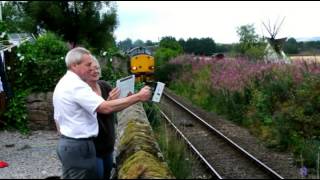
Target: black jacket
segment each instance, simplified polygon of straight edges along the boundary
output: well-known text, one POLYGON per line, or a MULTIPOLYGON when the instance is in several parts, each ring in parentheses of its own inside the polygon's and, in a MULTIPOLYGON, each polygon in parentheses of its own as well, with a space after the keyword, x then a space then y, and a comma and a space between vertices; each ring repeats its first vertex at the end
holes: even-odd
MULTIPOLYGON (((97 118, 99 126, 99 131, 98 135, 94 140, 95 147, 97 156, 101 158, 105 157, 109 153, 113 152, 114 148, 115 140, 115 128, 116 118, 115 113, 107 114, 97 113, 97 118)), ((101 92, 102 96, 105 100, 107 99, 109 95, 108 95, 112 88, 106 81, 100 80, 99 79, 98 83, 101 89, 101 92)))

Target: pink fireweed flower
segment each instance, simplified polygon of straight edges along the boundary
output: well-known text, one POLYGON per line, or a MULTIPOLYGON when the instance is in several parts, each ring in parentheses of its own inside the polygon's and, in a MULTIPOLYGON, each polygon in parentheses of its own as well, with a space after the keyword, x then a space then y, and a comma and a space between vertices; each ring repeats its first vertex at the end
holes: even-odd
POLYGON ((303 80, 303 73, 320 74, 320 67, 319 63, 307 63, 300 61, 296 61, 292 64, 278 63, 266 63, 262 61, 258 62, 252 62, 247 60, 243 58, 226 58, 218 60, 210 58, 199 58, 194 56, 188 55, 183 55, 173 59, 168 63, 186 65, 191 65, 191 72, 184 72, 179 79, 185 82, 191 83, 195 76, 195 74, 205 67, 209 67, 211 70, 211 77, 208 81, 208 86, 210 83, 213 90, 218 90, 241 91, 247 86, 250 86, 254 79, 259 81, 264 79, 266 75, 271 75, 275 81, 280 80, 286 76, 292 77, 294 83, 297 84, 301 83, 303 80))

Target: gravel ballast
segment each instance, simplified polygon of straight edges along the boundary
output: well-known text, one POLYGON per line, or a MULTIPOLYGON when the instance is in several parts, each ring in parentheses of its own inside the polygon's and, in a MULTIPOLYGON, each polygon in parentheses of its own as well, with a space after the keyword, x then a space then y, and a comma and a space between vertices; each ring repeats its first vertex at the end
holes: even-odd
POLYGON ((0 168, 0 179, 42 179, 55 176, 60 176, 62 171, 61 170, 61 164, 57 156, 56 150, 57 144, 59 137, 56 131, 33 131, 28 135, 23 135, 18 132, 4 131, 0 131, 0 161, 5 161, 10 165, 4 168, 0 168))

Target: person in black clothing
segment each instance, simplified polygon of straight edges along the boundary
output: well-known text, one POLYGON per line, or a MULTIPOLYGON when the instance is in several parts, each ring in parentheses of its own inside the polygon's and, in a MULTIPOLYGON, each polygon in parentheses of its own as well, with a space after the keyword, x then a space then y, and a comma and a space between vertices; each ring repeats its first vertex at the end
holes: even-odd
POLYGON ((5 70, 4 61, 2 56, 0 52, 0 77, 2 84, 5 95, 5 99, 8 100, 12 98, 13 97, 13 93, 10 85, 8 81, 8 80, 5 70))
MULTIPOLYGON (((104 179, 109 179, 113 164, 113 155, 115 140, 115 129, 116 117, 114 113, 108 114, 97 113, 97 118, 99 126, 99 131, 98 135, 94 140, 96 150, 97 164, 98 169, 97 170, 99 178, 104 179)), ((120 96, 120 92, 118 88, 113 89, 107 82, 103 80, 99 80, 101 73, 99 62, 93 57, 93 61, 92 65, 94 70, 90 75, 90 77, 87 82, 92 89, 99 95, 101 96, 106 100, 111 100, 116 99, 120 96)))

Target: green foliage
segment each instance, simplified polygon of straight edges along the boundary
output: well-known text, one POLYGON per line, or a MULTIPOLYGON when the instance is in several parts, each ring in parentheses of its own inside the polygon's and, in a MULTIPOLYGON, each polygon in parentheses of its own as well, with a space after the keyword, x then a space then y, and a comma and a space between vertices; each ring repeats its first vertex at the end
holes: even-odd
POLYGON ((125 52, 132 48, 133 47, 133 43, 131 39, 129 38, 126 39, 117 43, 117 47, 123 51, 125 52))
MULTIPOLYGON (((2 33, 6 33, 7 29, 7 26, 4 21, 0 21, 0 32, 2 33)), ((1 37, 1 41, 3 39, 5 39, 5 37, 1 37)))
POLYGON ((178 65, 169 64, 168 62, 173 58, 178 56, 179 54, 179 52, 172 49, 159 47, 161 48, 159 48, 157 49, 154 56, 155 58, 156 69, 155 72, 155 76, 157 79, 157 81, 159 81, 169 84, 172 78, 172 76, 175 72, 176 73, 180 72, 181 67, 178 65))
POLYGON ((318 139, 312 139, 304 142, 303 142, 301 147, 298 152, 297 150, 295 153, 295 155, 297 159, 297 164, 302 164, 306 166, 307 167, 316 167, 317 164, 318 154, 320 151, 320 140, 318 139))
POLYGON ((142 40, 138 39, 135 41, 134 40, 133 46, 136 47, 140 46, 144 46, 144 42, 142 40))
POLYGON ((186 150, 188 149, 181 139, 177 139, 177 137, 169 131, 168 126, 167 128, 164 121, 160 121, 161 119, 158 120, 152 123, 161 151, 163 154, 170 169, 173 173, 174 175, 177 179, 181 179, 190 178, 191 174, 191 170, 192 166, 191 159, 188 155, 186 150))
POLYGON ((6 120, 5 124, 6 128, 11 128, 18 129, 21 133, 25 134, 29 132, 29 129, 27 125, 27 115, 26 98, 30 91, 28 90, 20 90, 15 92, 15 96, 9 101, 6 112, 4 114, 4 118, 5 116, 6 120))
POLYGON ((182 67, 180 65, 170 64, 165 64, 161 66, 156 69, 155 74, 156 80, 164 83, 168 85, 169 85, 172 79, 172 76, 176 75, 181 73, 182 67))
POLYGON ((179 55, 179 52, 172 49, 166 48, 158 48, 156 51, 154 57, 155 55, 156 62, 156 66, 159 67, 162 65, 167 63, 170 59, 175 57, 179 55))
POLYGON ((82 46, 89 47, 89 46, 93 48, 93 53, 99 52, 99 50, 110 47, 115 44, 113 36, 113 31, 115 28, 117 23, 116 18, 116 9, 110 2, 90 1, 49 1, 30 1, 26 2, 23 2, 23 9, 27 16, 35 20, 30 22, 29 32, 38 32, 37 26, 53 32, 61 36, 64 40, 76 45, 82 44, 82 46), (101 12, 103 7, 107 7, 108 11, 101 12))
POLYGON ((159 108, 156 104, 152 102, 148 102, 143 104, 145 110, 147 114, 148 119, 152 127, 156 137, 157 137, 158 143, 171 171, 173 172, 174 176, 178 179, 182 179, 189 178, 191 174, 191 170, 192 166, 191 159, 187 153, 187 148, 185 144, 184 144, 182 140, 176 138, 174 134, 173 134, 167 129, 166 124, 163 120, 160 115, 159 108))
POLYGON ((143 103, 143 106, 146 112, 147 116, 148 119, 152 127, 156 129, 160 127, 160 121, 161 119, 160 114, 159 107, 155 105, 155 103, 151 101, 152 102, 149 102, 143 103))
POLYGON ((64 57, 68 50, 66 44, 58 38, 58 37, 51 33, 48 33, 38 38, 35 43, 26 42, 17 49, 17 59, 11 65, 11 69, 8 73, 9 80, 14 88, 19 89, 30 89, 34 92, 41 92, 52 91, 58 81, 66 71, 66 69, 64 57))
POLYGON ((115 83, 117 79, 121 78, 128 75, 128 72, 123 72, 123 70, 119 69, 115 69, 112 64, 113 59, 116 58, 118 61, 123 60, 121 61, 126 61, 127 57, 126 57, 122 54, 120 52, 116 47, 108 48, 108 49, 104 51, 101 51, 99 57, 101 57, 100 61, 101 71, 101 79, 105 80, 110 82, 113 87, 115 87, 115 83))
MULTIPOLYGON (((24 3, 20 1, 7 1, 4 3, 2 3, 2 13, 3 23, 4 21, 7 27, 7 32, 11 33, 24 32, 27 30, 27 32, 31 32, 33 31, 29 31, 28 26, 29 28, 30 24, 35 23, 35 20, 30 18, 28 15, 27 17, 24 10, 23 12, 23 5, 24 3)), ((2 31, 0 30, 0 32, 4 32, 2 31)))
POLYGON ((264 43, 258 43, 256 44, 254 45, 256 46, 253 46, 247 49, 244 54, 245 56, 250 57, 248 58, 254 61, 262 60, 264 58, 265 54, 265 50, 266 44, 264 43))
POLYGON ((178 53, 179 54, 181 54, 183 51, 182 46, 178 43, 174 37, 170 37, 171 36, 167 37, 163 37, 160 41, 160 45, 159 45, 161 48, 165 48, 170 49, 178 53))
POLYGON ((320 137, 320 130, 319 132, 320 124, 319 120, 320 116, 320 94, 319 90, 320 86, 320 79, 318 75, 312 76, 307 76, 304 82, 298 87, 296 91, 296 95, 290 102, 291 107, 295 110, 291 112, 293 117, 292 116, 291 122, 295 130, 300 133, 303 138, 309 139, 315 137, 320 137))
POLYGON ((213 111, 219 114, 226 115, 227 118, 236 122, 241 123, 245 114, 247 103, 248 105, 247 94, 244 92, 232 92, 225 90, 213 91, 210 79, 211 75, 210 66, 206 66, 202 68, 197 71, 193 72, 191 70, 187 70, 188 68, 186 65, 180 72, 192 72, 192 79, 185 78, 178 76, 170 85, 170 89, 174 90, 176 93, 188 98, 195 104, 209 111, 213 111))
POLYGON ((165 83, 168 84, 170 80, 172 73, 179 69, 179 67, 174 65, 169 65, 168 63, 171 59, 176 57, 182 53, 182 48, 180 44, 172 37, 164 37, 160 42, 160 46, 156 51, 154 54, 156 67, 155 75, 157 78, 157 80, 165 83))
POLYGON ((168 161, 168 164, 175 177, 178 179, 184 179, 189 177, 191 173, 192 168, 191 163, 187 157, 187 152, 186 150, 187 148, 185 144, 184 145, 182 140, 179 141, 173 138, 175 137, 170 135, 161 140, 160 143, 160 147, 162 147, 162 151, 164 152, 164 155, 168 161))
POLYGON ((256 34, 254 26, 252 24, 250 25, 244 25, 237 28, 237 33, 240 38, 239 42, 238 49, 240 53, 246 56, 250 59, 256 60, 260 60, 263 59, 265 47, 266 45, 260 38, 259 40, 259 36, 256 34))
POLYGON ((237 33, 240 38, 239 43, 240 41, 241 50, 243 54, 247 49, 248 49, 253 46, 257 42, 258 36, 255 31, 253 24, 248 24, 250 25, 244 25, 237 28, 237 33))
POLYGON ((284 45, 283 49, 285 53, 290 54, 298 54, 299 49, 298 48, 298 42, 293 38, 289 38, 284 45))
POLYGON ((202 107, 207 107, 210 102, 211 97, 210 99, 211 92, 210 94, 211 88, 210 89, 211 86, 210 81, 208 81, 211 75, 210 66, 207 66, 195 74, 195 79, 197 80, 191 80, 191 83, 193 91, 191 95, 191 97, 195 103, 202 107))
POLYGON ((104 81, 109 81, 114 88, 116 85, 116 80, 120 79, 118 78, 123 78, 124 74, 123 73, 118 71, 114 71, 113 66, 112 68, 111 64, 107 64, 107 65, 101 67, 101 79, 106 80, 104 81))
POLYGON ((180 41, 184 46, 183 46, 185 53, 193 54, 198 55, 204 55, 209 56, 213 54, 215 52, 220 52, 224 50, 220 49, 217 49, 217 46, 213 39, 209 38, 200 38, 202 39, 194 38, 189 38, 186 42, 180 41))

